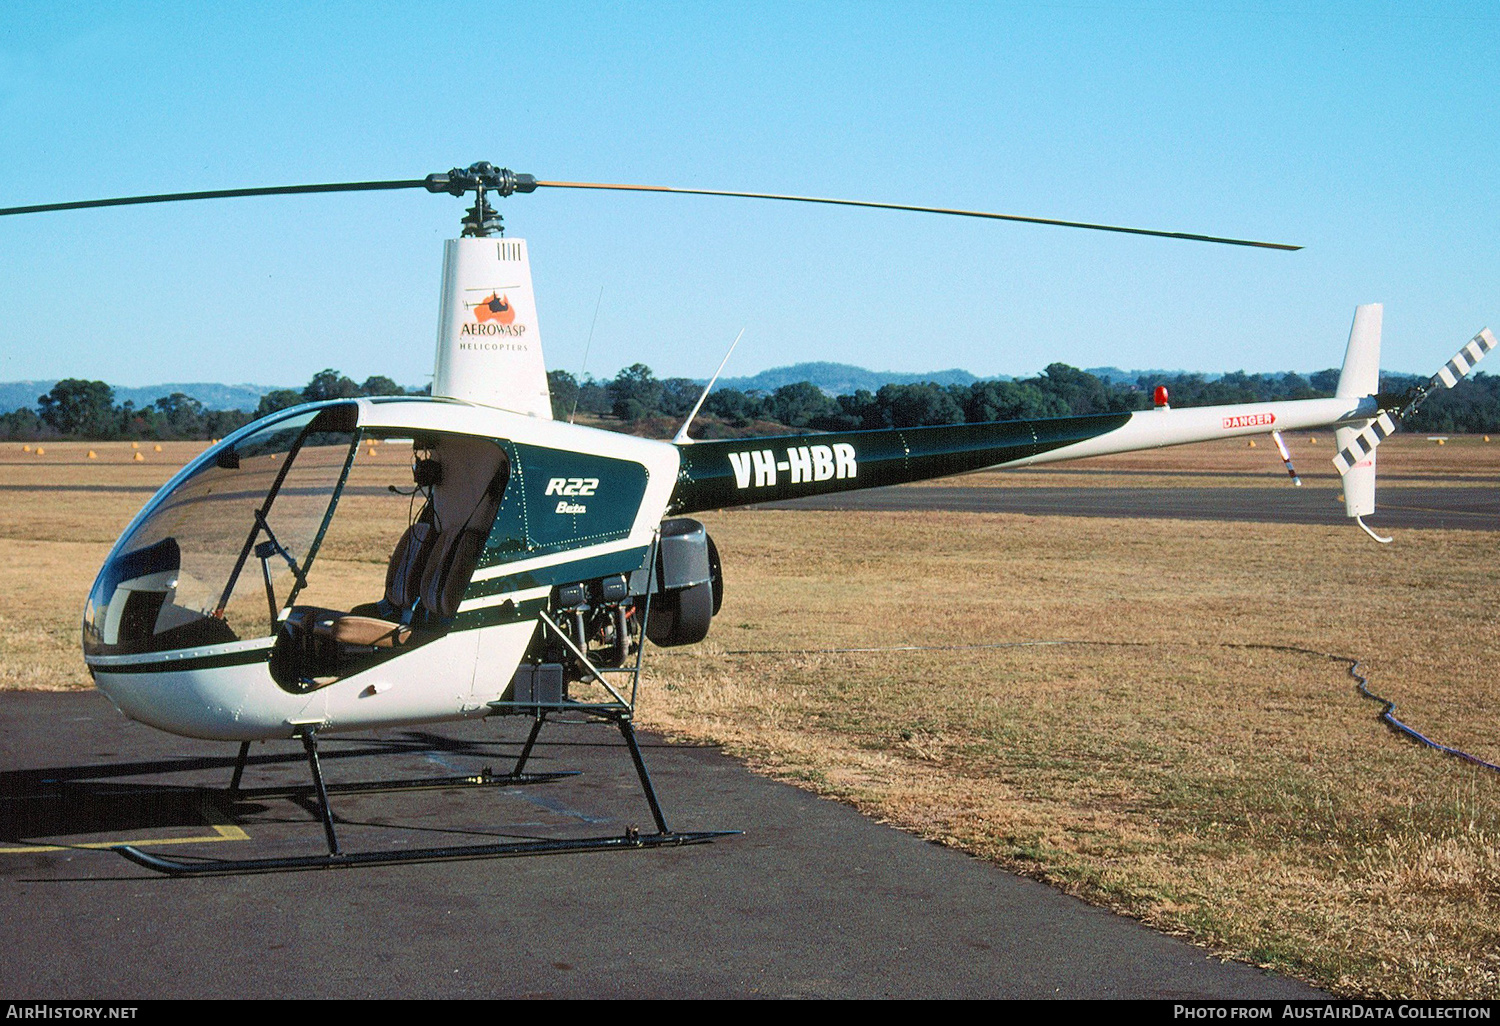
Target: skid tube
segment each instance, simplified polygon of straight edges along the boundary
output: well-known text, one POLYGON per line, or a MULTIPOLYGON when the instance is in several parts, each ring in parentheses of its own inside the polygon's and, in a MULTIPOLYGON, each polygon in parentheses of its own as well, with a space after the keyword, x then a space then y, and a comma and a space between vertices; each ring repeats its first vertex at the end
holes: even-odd
POLYGON ((249 873, 341 868, 369 865, 405 864, 593 851, 640 849, 705 843, 739 831, 709 831, 648 834, 629 831, 619 836, 534 841, 383 852, 366 852, 262 859, 194 861, 142 851, 132 846, 119 846, 112 849, 133 863, 166 875, 181 876, 235 875, 249 873))
POLYGON ((329 786, 324 781, 318 756, 316 731, 310 728, 300 733, 313 779, 312 787, 242 789, 240 785, 250 744, 242 743, 228 793, 231 799, 315 793, 329 854, 232 860, 183 858, 152 853, 128 844, 111 849, 136 865, 170 876, 207 876, 494 858, 596 851, 641 849, 706 843, 741 831, 674 832, 668 828, 643 759, 627 709, 589 710, 590 714, 615 723, 625 739, 658 831, 643 834, 633 825, 622 835, 567 839, 544 839, 405 850, 347 853, 340 850, 328 794, 538 783, 575 775, 578 771, 530 774, 523 772, 548 713, 540 708, 516 765, 509 774, 498 775, 488 771, 471 776, 371 782, 329 786))

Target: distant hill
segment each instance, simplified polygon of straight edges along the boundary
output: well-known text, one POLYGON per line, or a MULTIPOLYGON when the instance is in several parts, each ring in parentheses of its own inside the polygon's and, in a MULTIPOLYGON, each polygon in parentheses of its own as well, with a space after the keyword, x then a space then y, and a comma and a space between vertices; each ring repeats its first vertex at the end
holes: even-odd
POLYGON ((38 396, 49 392, 56 381, 20 381, 18 382, 0 383, 0 414, 6 413, 25 407, 35 407, 38 396))
MULTIPOLYGON (((137 409, 154 403, 156 399, 180 392, 198 400, 207 409, 232 409, 255 411, 262 395, 279 388, 288 387, 248 384, 230 385, 201 383, 169 383, 139 387, 114 386, 115 404, 132 402, 137 409)), ((50 391, 57 382, 52 380, 0 383, 0 415, 26 406, 35 408, 38 397, 50 391)))
MULTIPOLYGON (((980 380, 976 375, 960 369, 915 373, 883 372, 871 371, 851 365, 827 362, 809 362, 771 369, 746 377, 720 379, 719 387, 736 389, 743 392, 758 391, 771 392, 780 387, 806 381, 831 394, 852 394, 862 388, 874 392, 886 384, 906 384, 934 382, 940 385, 968 385, 980 380)), ((1010 380, 1004 376, 998 376, 1003 380, 1010 380)))

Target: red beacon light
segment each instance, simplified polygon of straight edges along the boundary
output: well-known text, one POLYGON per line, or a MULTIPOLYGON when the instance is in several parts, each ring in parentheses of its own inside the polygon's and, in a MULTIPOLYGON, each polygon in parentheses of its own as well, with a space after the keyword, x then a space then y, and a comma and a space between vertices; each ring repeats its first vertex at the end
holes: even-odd
POLYGON ((1164 410, 1170 408, 1168 391, 1166 387, 1162 385, 1157 385, 1154 391, 1154 404, 1155 408, 1164 410))

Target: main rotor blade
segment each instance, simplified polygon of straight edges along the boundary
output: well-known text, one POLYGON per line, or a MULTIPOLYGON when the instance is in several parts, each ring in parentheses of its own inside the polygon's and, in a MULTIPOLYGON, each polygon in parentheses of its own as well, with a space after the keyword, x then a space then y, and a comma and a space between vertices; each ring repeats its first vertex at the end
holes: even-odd
POLYGON ((149 195, 0 208, 0 216, 153 203, 260 196, 388 190, 423 188, 430 192, 451 192, 458 195, 479 185, 509 196, 511 191, 529 192, 538 187, 663 193, 748 198, 928 213, 1005 221, 1291 251, 1303 248, 1293 245, 1180 232, 1175 232, 970 210, 832 198, 734 191, 604 183, 537 181, 530 175, 515 175, 487 164, 476 164, 465 172, 458 169, 446 175, 431 175, 424 179, 336 183, 201 191, 149 195))
POLYGON ((219 190, 150 195, 0 208, 0 216, 18 214, 166 202, 276 195, 387 190, 426 187, 426 179, 411 180, 335 183, 219 190))
POLYGON ((1301 246, 1188 233, 1164 231, 959 209, 817 197, 688 188, 600 183, 536 181, 538 187, 649 192, 763 199, 930 213, 1102 231, 1290 251, 1301 250, 1301 246))

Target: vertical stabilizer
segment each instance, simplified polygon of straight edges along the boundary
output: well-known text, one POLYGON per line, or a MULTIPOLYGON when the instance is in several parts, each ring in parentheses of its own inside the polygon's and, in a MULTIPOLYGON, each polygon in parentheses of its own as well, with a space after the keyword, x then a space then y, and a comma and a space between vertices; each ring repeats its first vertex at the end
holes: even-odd
POLYGON ((446 240, 433 394, 551 419, 552 413, 526 244, 522 238, 489 237, 446 240))
POLYGON ((1380 304, 1367 304, 1356 307, 1341 374, 1335 394, 1338 398, 1360 398, 1378 393, 1381 331, 1384 307, 1380 304))
MULTIPOLYGON (((1383 312, 1381 303, 1357 306, 1342 369, 1335 395, 1339 398, 1357 399, 1377 394, 1379 385, 1380 344, 1383 312)), ((1342 474, 1346 514, 1351 517, 1361 517, 1373 514, 1375 506, 1376 454, 1373 447, 1342 474)), ((1336 445, 1341 452, 1349 447, 1367 424, 1336 428, 1336 445)))

